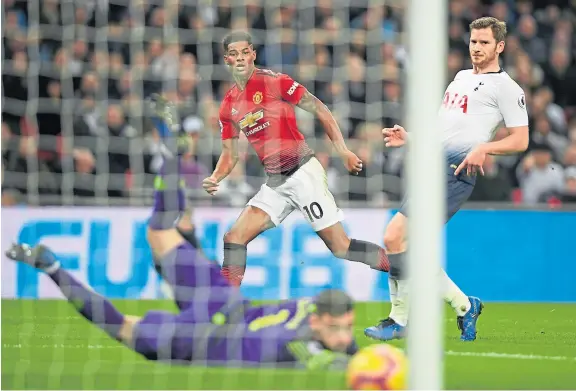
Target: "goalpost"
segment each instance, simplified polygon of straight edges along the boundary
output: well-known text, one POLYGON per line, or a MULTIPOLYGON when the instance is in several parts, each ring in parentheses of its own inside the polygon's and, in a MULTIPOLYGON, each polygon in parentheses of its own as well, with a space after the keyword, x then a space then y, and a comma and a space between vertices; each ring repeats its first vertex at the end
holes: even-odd
MULTIPOLYGON (((93 255, 86 252, 92 246, 91 221, 101 220, 110 224, 112 237, 118 232, 126 236, 105 242, 106 254, 93 270, 109 267, 112 274, 132 268, 127 255, 144 248, 132 248, 133 233, 121 229, 132 225, 92 208, 80 209, 89 216, 80 216, 75 207, 120 205, 139 218, 142 208, 148 213, 155 159, 144 167, 142 151, 150 142, 145 136, 142 109, 145 92, 160 83, 171 93, 175 92, 174 75, 161 72, 171 64, 178 70, 183 56, 182 66, 194 70, 194 75, 174 73, 187 84, 192 77, 203 100, 187 114, 191 135, 200 131, 193 123, 202 123, 201 131, 219 138, 218 105, 229 78, 221 63, 220 40, 228 28, 243 28, 261 4, 260 26, 251 30, 267 67, 293 75, 314 93, 333 99, 330 105, 346 137, 367 148, 373 133, 380 137, 379 123, 385 118, 403 123, 391 94, 400 89, 398 77, 404 57, 399 31, 387 38, 364 18, 365 12, 373 16, 380 6, 408 8, 407 25, 409 35, 408 98, 405 124, 411 135, 408 164, 411 219, 409 258, 412 289, 409 347, 412 389, 442 389, 442 309, 435 277, 442 258, 443 202, 442 160, 434 123, 444 84, 447 0, 391 0, 294 2, 282 0, 231 2, 248 6, 231 6, 227 28, 219 25, 216 3, 209 0, 140 1, 116 0, 79 3, 61 0, 53 11, 42 2, 16 0, 17 9, 26 9, 27 24, 20 33, 31 39, 26 48, 26 71, 22 74, 16 65, 2 70, 26 86, 24 99, 4 95, 4 110, 31 122, 27 126, 11 122, 14 133, 37 126, 36 114, 53 114, 61 122, 60 138, 49 132, 41 135, 39 149, 54 152, 60 171, 53 170, 33 154, 25 156, 27 173, 18 167, 6 166, 5 186, 21 189, 28 204, 67 206, 56 221, 59 230, 47 244, 64 242, 78 258, 78 276, 89 281, 87 269, 93 255), (139 133, 130 147, 118 142, 123 138, 111 135, 94 145, 94 174, 78 174, 73 158, 60 159, 59 145, 71 155, 76 127, 83 124, 96 132, 106 128, 108 107, 123 109, 127 123, 139 133), (108 151, 130 157, 129 171, 114 174, 109 171, 108 151), (94 91, 79 92, 87 73, 97 80, 94 91), (386 54, 398 62, 396 70, 382 70, 386 54), (183 6, 176 14, 190 19, 166 17, 179 5, 183 6), (173 45, 182 45, 181 57, 173 58, 173 45), (313 9, 331 3, 333 14, 313 9), (51 105, 50 93, 61 97, 59 105, 51 105), (112 262, 106 257, 119 252, 123 259, 112 262), (122 197, 108 197, 109 192, 122 193, 122 197), (282 4, 289 10, 284 14, 279 11, 282 4), (155 13, 147 8, 165 10, 155 13), (56 68, 54 60, 64 63, 56 68), (291 28, 294 20, 300 28, 291 28), (286 42, 291 50, 283 51, 286 42), (94 16, 94 25, 87 23, 94 16)), ((204 372, 197 370, 170 377, 166 367, 139 365, 134 355, 109 341, 95 328, 89 328, 66 307, 54 302, 39 317, 32 306, 15 307, 2 313, 23 322, 7 343, 15 367, 14 384, 26 384, 33 375, 27 370, 32 358, 42 356, 54 364, 38 375, 35 384, 48 384, 58 389, 65 376, 88 388, 98 380, 120 387, 166 382, 189 384, 204 372), (30 332, 38 325, 44 334, 30 332)), ((364 196, 359 202, 372 205, 372 212, 385 214, 380 197, 385 191, 396 194, 398 178, 393 174, 345 178, 332 187, 344 208, 348 208, 346 191, 364 196)), ((149 306, 135 298, 158 298, 156 276, 152 271, 145 287, 135 286, 128 276, 123 283, 138 294, 123 296, 122 309, 129 313, 149 306)), ((215 370, 211 385, 263 384, 272 375, 265 371, 254 380, 254 371, 245 376, 224 376, 215 370)), ((354 211, 349 215, 360 232, 374 234, 374 242, 382 239, 384 219, 377 216, 365 225, 365 214, 354 211)), ((27 221, 42 220, 48 213, 40 207, 18 210, 19 220, 9 224, 12 241, 27 221)), ((14 289, 14 297, 51 297, 44 280, 36 278, 30 293, 14 289)), ((313 119, 300 111, 298 120, 309 139, 317 139, 313 119)), ((356 277, 363 299, 369 300, 376 283, 356 277)), ((341 379, 320 373, 316 384, 326 388, 339 387, 341 379)), ((212 169, 212 149, 199 150, 198 161, 212 169)), ((312 384, 304 378, 285 376, 294 390, 312 384)), ((240 173, 253 188, 263 178, 248 171, 240 173)), ((100 272, 95 290, 116 283, 100 272)), ((6 64, 22 62, 22 52, 15 58, 3 58, 6 64)), ((284 271, 280 284, 288 291, 288 273, 284 271)), ((17 276, 16 268, 5 269, 1 271, 17 276)), ((26 269, 22 276, 37 276, 26 269)), ((374 142, 374 153, 383 153, 374 142)), ((156 159, 158 151, 146 151, 156 159)), ((329 152, 319 150, 328 160, 329 152)), ((282 256, 294 255, 286 250, 282 256)), ((10 281, 26 280, 8 277, 10 281)))
POLYGON ((445 212, 444 163, 436 121, 438 105, 445 87, 445 73, 447 49, 447 0, 411 0, 408 5, 407 24, 408 40, 407 44, 410 57, 407 75, 407 97, 406 128, 411 134, 408 150, 408 192, 411 196, 409 203, 410 215, 408 226, 408 269, 410 293, 410 312, 407 343, 410 362, 409 388, 417 390, 438 390, 443 388, 443 313, 438 272, 444 263, 443 229, 445 212))

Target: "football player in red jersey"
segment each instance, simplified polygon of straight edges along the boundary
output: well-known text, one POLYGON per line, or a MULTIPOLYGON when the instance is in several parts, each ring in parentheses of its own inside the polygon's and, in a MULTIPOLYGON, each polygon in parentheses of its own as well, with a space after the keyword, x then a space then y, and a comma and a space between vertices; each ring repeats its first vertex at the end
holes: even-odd
POLYGON ((280 224, 294 209, 299 209, 323 241, 336 257, 364 263, 377 270, 389 271, 389 260, 384 250, 376 244, 349 238, 342 225, 343 215, 327 186, 326 172, 306 142, 297 125, 294 106, 314 114, 319 119, 348 171, 356 174, 362 170, 362 161, 347 148, 337 122, 327 107, 304 87, 287 75, 255 67, 256 52, 249 33, 240 31, 228 34, 223 41, 224 59, 236 83, 226 94, 221 105, 219 114, 223 147, 221 155, 212 175, 203 181, 203 187, 210 195, 218 191, 218 183, 228 176, 238 161, 237 147, 239 134, 243 132, 263 163, 268 179, 258 192, 249 202, 233 226, 224 236, 224 256, 222 273, 232 284, 240 285, 246 268, 247 245, 262 232, 280 224))

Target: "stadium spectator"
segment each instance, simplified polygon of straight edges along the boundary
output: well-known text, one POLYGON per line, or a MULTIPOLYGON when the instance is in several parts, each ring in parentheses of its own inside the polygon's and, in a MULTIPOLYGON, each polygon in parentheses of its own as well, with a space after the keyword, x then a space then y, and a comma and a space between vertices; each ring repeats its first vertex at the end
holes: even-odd
POLYGON ((559 161, 561 160, 568 145, 568 139, 560 134, 553 132, 549 119, 546 115, 540 115, 539 117, 535 118, 531 125, 533 129, 531 136, 531 142, 538 144, 544 144, 550 147, 552 151, 554 160, 559 161))
POLYGON ((535 204, 539 202, 545 202, 549 196, 560 193, 564 186, 564 178, 562 166, 552 160, 552 150, 548 145, 540 144, 532 147, 531 151, 523 160, 517 169, 517 175, 522 191, 523 201, 527 204, 535 204))
POLYGON ((200 189, 202 180, 210 174, 211 166, 205 166, 197 157, 199 150, 198 145, 199 135, 204 129, 204 123, 201 118, 194 116, 187 116, 181 125, 188 136, 188 152, 183 155, 181 173, 188 189, 200 189))
POLYGON ((565 171, 565 185, 563 191, 561 192, 561 196, 560 200, 565 203, 576 203, 576 166, 570 166, 565 171))
POLYGON ((470 197, 470 201, 484 201, 505 202, 510 201, 512 190, 511 182, 508 174, 498 163, 496 158, 491 155, 487 155, 484 167, 485 175, 477 178, 476 185, 470 197))
MULTIPOLYGON (((388 126, 403 120, 406 49, 400 44, 403 27, 404 4, 366 6, 363 2, 334 10, 332 1, 268 8, 263 1, 249 0, 241 7, 230 1, 206 8, 186 1, 158 5, 142 0, 119 4, 109 1, 80 3, 46 0, 39 3, 37 15, 25 0, 6 0, 4 4, 4 25, 2 159, 6 180, 25 195, 65 194, 71 186, 77 196, 89 197, 139 197, 150 193, 133 191, 124 177, 130 174, 132 186, 150 186, 159 152, 152 144, 144 118, 144 99, 154 92, 163 92, 178 102, 181 116, 201 118, 205 127, 195 135, 194 164, 210 169, 219 153, 219 129, 215 110, 230 85, 223 63, 219 41, 226 30, 245 26, 253 30, 258 50, 257 64, 293 75, 332 109, 347 137, 365 143, 364 129, 371 123, 388 126), (33 185, 25 173, 52 179, 33 185), (74 26, 74 30, 63 31, 64 26, 74 26), (92 27, 107 28, 97 32, 92 27)), ((576 121, 576 49, 574 9, 561 6, 569 2, 451 0, 448 40, 447 76, 451 79, 459 69, 469 66, 466 28, 471 19, 488 13, 507 21, 509 34, 502 65, 525 89, 531 122, 532 142, 526 157, 506 156, 487 162, 486 173, 472 199, 480 201, 509 200, 514 186, 528 192, 523 198, 528 204, 546 200, 538 189, 541 183, 557 183, 564 165, 566 186, 571 187, 576 121), (543 166, 537 169, 534 156, 540 156, 543 166), (546 154, 551 154, 549 163, 544 164, 546 154), (532 180, 544 176, 544 182, 532 180)), ((334 178, 341 188, 333 193, 341 200, 380 200, 384 189, 387 198, 397 200, 405 152, 375 148, 380 141, 370 138, 370 148, 365 147, 366 159, 372 161, 365 177, 348 179, 343 173, 334 178)), ((245 152, 244 180, 250 188, 257 189, 263 181, 263 172, 251 151, 245 152)), ((322 143, 321 127, 309 116, 298 112, 298 119, 312 146, 322 143)), ((320 146, 318 151, 329 172, 334 172, 331 159, 320 146)), ((34 202, 54 202, 58 198, 38 198, 34 202)))
POLYGON ((2 207, 8 207, 21 205, 25 202, 24 201, 22 194, 17 190, 11 189, 6 189, 2 191, 1 204, 2 207))

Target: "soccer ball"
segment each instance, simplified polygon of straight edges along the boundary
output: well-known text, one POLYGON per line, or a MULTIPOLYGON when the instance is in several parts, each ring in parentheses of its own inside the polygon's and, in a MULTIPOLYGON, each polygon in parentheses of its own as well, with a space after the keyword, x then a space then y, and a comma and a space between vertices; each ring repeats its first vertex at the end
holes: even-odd
POLYGON ((353 356, 348 365, 347 372, 347 383, 349 388, 353 390, 402 390, 406 388, 406 378, 408 362, 405 353, 401 350, 391 345, 385 344, 375 344, 361 349, 353 356))

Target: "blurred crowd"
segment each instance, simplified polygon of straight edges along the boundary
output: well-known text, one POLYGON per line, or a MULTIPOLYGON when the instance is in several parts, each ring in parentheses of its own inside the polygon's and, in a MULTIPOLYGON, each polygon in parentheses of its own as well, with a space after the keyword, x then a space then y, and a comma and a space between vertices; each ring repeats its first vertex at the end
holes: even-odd
MULTIPOLYGON (((146 1, 142 0, 45 0, 38 2, 3 0, 2 204, 64 204, 125 202, 136 204, 150 201, 153 178, 162 163, 162 146, 146 118, 145 98, 154 92, 162 92, 179 105, 183 130, 189 135, 191 150, 183 159, 182 173, 191 191, 190 196, 200 202, 208 202, 198 183, 211 172, 220 153, 219 103, 232 81, 223 65, 220 39, 232 29, 248 29, 255 37, 259 66, 290 74, 332 109, 352 150, 363 160, 365 168, 359 176, 349 176, 340 161, 334 157, 319 122, 298 109, 300 127, 328 172, 329 187, 341 202, 352 201, 371 206, 382 206, 403 196, 404 149, 386 150, 381 139, 380 128, 402 122, 406 63, 410 58, 403 46, 405 1, 356 1, 323 0, 307 1, 227 0, 146 1)), ((576 200, 576 43, 574 1, 510 1, 451 0, 447 81, 461 69, 468 67, 468 24, 477 17, 491 15, 507 22, 509 33, 502 61, 503 68, 525 89, 529 111, 531 138, 529 150, 520 156, 489 157, 471 200, 560 205, 576 200)), ((241 161, 210 202, 241 207, 265 179, 263 169, 245 140, 241 140, 241 161)), ((503 137, 506 131, 502 128, 496 137, 503 137)))

